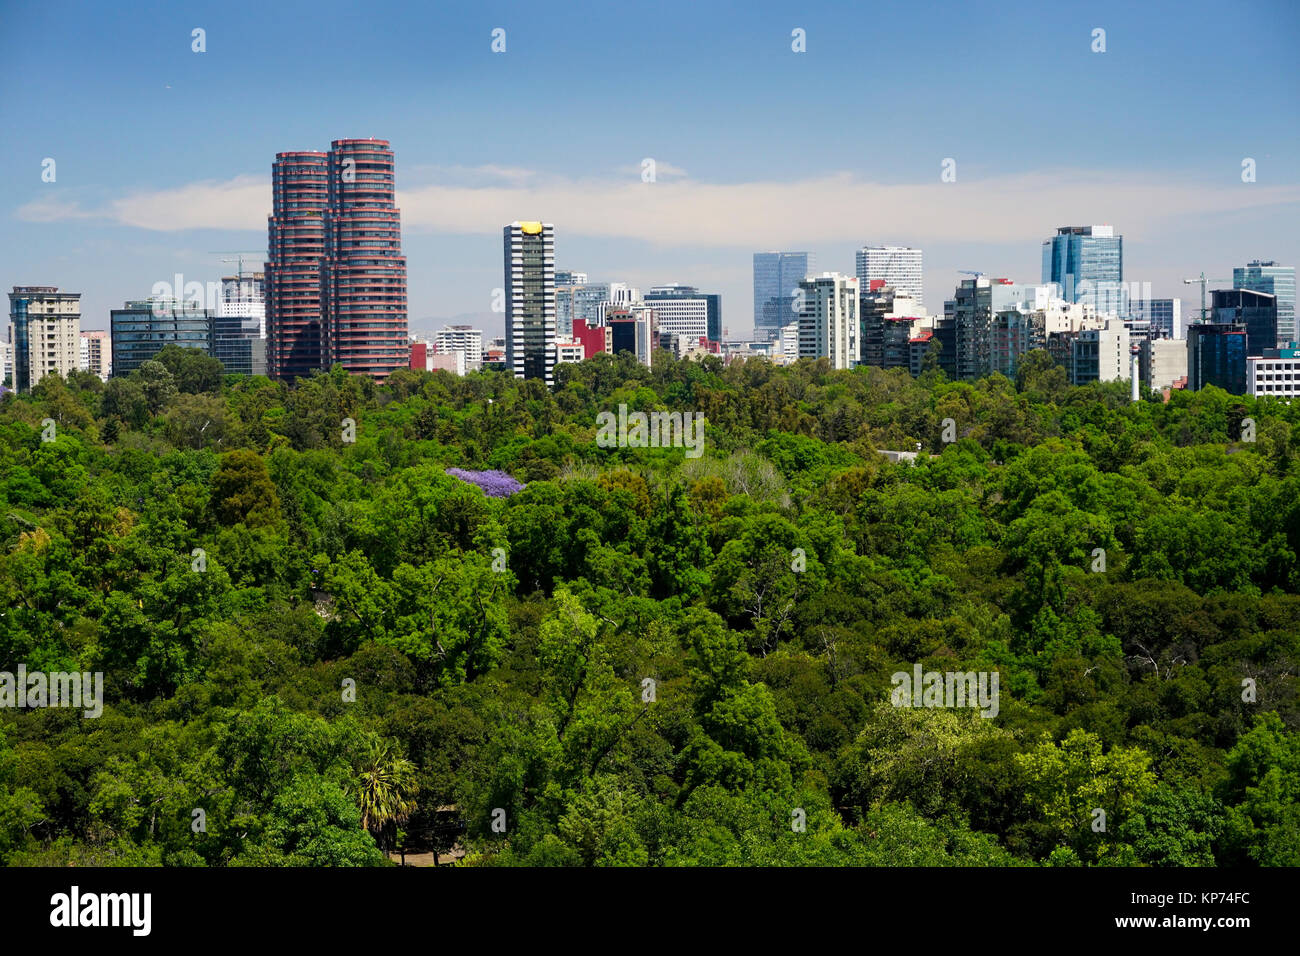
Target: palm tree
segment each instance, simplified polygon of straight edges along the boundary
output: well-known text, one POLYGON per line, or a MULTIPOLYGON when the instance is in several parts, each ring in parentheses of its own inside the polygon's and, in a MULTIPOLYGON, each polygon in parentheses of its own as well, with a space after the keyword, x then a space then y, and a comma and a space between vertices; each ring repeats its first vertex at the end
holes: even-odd
POLYGON ((358 768, 357 797, 362 816, 362 825, 375 837, 381 848, 387 851, 391 842, 388 838, 391 829, 407 820, 416 807, 415 795, 419 788, 415 778, 416 766, 399 753, 393 743, 374 736, 370 741, 358 768))

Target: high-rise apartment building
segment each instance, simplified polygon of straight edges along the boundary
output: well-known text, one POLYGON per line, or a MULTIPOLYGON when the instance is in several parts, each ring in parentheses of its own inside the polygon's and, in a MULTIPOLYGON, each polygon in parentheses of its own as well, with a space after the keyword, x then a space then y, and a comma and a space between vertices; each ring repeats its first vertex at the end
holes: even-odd
POLYGON ((1233 284, 1234 288, 1270 294, 1276 296, 1277 312, 1277 337, 1279 346, 1296 341, 1300 333, 1297 328, 1295 315, 1296 297, 1295 266, 1282 266, 1271 260, 1266 261, 1256 260, 1243 267, 1234 267, 1233 284))
POLYGON ((1123 283, 1123 239, 1108 225, 1058 227, 1056 236, 1042 243, 1042 282, 1058 284, 1061 294, 1067 301, 1088 303, 1101 313, 1114 313, 1123 318, 1129 313, 1128 293, 1123 283))
POLYGON ((881 280, 915 302, 919 308, 923 307, 923 250, 909 247, 885 246, 865 246, 856 253, 856 274, 861 289, 869 289, 872 281, 881 280))
POLYGON ((79 368, 97 375, 103 382, 108 380, 111 370, 111 346, 110 333, 103 330, 80 331, 80 343, 79 368))
POLYGON ((67 375, 79 368, 80 348, 80 293, 59 292, 58 287, 38 286, 15 286, 9 295, 14 390, 27 393, 47 374, 67 375))
POLYGON ((800 282, 812 272, 814 255, 807 252, 766 252, 753 254, 754 318, 754 338, 759 341, 768 341, 779 336, 780 330, 795 320, 794 296, 800 282))
POLYGON ((482 331, 467 325, 454 325, 445 327, 436 333, 434 339, 437 354, 446 354, 458 351, 464 352, 464 362, 466 370, 471 371, 477 370, 481 367, 483 359, 482 331))
POLYGON ((875 279, 859 291, 860 303, 859 363, 882 368, 908 368, 910 363, 910 340, 922 330, 932 326, 932 322, 918 302, 880 279, 875 279))
POLYGON ((799 358, 828 358, 833 369, 849 369, 859 363, 859 292, 858 279, 827 271, 817 276, 810 276, 801 281, 795 297, 799 306, 799 358))
POLYGON ((554 228, 552 224, 535 221, 516 221, 504 227, 506 365, 517 378, 541 378, 549 386, 553 385, 553 369, 557 359, 557 334, 555 312, 554 228))
POLYGON ((1083 385, 1092 382, 1130 381, 1132 361, 1130 350, 1131 340, 1130 331, 1119 318, 1105 319, 1102 328, 1083 329, 1073 339, 1071 357, 1067 370, 1070 383, 1074 385, 1083 385))
POLYGON ((322 292, 322 274, 325 252, 326 213, 329 199, 329 154, 313 151, 277 153, 272 172, 273 211, 268 220, 268 261, 265 267, 265 287, 267 303, 267 371, 272 378, 290 379, 307 375, 330 364, 322 292))
POLYGON ((394 157, 389 142, 375 139, 334 140, 329 152, 279 152, 273 165, 273 211, 268 220, 268 260, 266 271, 268 372, 276 378, 294 378, 338 363, 350 372, 383 380, 391 371, 409 365, 406 301, 406 263, 400 247, 400 212, 395 205, 394 157))
POLYGON ((1040 286, 1022 286, 1005 279, 994 279, 979 276, 960 281, 952 300, 945 301, 945 322, 935 324, 945 353, 949 345, 947 335, 951 334, 952 354, 941 356, 941 364, 950 376, 962 379, 975 379, 998 370, 994 363, 995 315, 1019 304, 1028 302, 1042 304, 1050 298, 1050 290, 1040 286))

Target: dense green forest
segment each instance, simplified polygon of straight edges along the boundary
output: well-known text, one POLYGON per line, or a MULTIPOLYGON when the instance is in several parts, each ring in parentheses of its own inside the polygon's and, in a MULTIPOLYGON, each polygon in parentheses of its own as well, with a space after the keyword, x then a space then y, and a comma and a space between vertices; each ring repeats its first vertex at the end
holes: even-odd
POLYGON ((0 859, 10 865, 386 865, 385 850, 461 847, 464 865, 1300 865, 1300 408, 1208 390, 1130 404, 1124 383, 1074 387, 1037 352, 1017 375, 964 383, 890 370, 662 360, 651 370, 620 354, 558 367, 556 388, 495 373, 397 373, 383 386, 336 370, 294 384, 225 375, 216 360, 170 348, 127 378, 51 377, 0 405, 0 669, 103 672, 103 715, 68 708, 0 709, 0 859), (999 673, 1000 712, 893 706, 890 674, 914 668, 999 673), (597 414, 620 406, 704 414, 705 450, 597 447, 597 414), (504 470, 527 487, 495 498, 446 470, 504 470), (879 452, 919 446, 917 463, 894 463, 879 452))

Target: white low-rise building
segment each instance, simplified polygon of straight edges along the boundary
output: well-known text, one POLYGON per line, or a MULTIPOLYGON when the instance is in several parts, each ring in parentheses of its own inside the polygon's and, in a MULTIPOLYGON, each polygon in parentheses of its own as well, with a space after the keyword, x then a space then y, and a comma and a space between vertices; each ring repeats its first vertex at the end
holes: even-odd
POLYGON ((1300 348, 1265 349, 1262 356, 1247 357, 1247 384, 1248 394, 1255 397, 1269 397, 1290 398, 1300 395, 1300 348))

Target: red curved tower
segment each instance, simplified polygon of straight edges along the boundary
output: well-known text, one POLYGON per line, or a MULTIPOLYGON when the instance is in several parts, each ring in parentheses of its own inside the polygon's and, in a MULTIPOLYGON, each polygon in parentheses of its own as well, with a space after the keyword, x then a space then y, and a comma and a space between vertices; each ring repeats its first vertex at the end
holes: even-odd
POLYGON ((406 264, 400 248, 400 213, 395 204, 394 156, 387 140, 347 139, 333 141, 330 153, 308 152, 279 153, 273 166, 274 208, 269 221, 269 261, 266 268, 268 375, 288 379, 337 364, 352 373, 367 375, 382 381, 392 370, 409 365, 406 293, 406 264))
POLYGON ((267 373, 274 378, 293 378, 328 365, 327 335, 323 319, 321 274, 325 252, 325 215, 328 202, 329 156, 323 152, 279 152, 273 165, 273 212, 268 218, 268 261, 265 266, 265 292, 267 307, 267 373))

